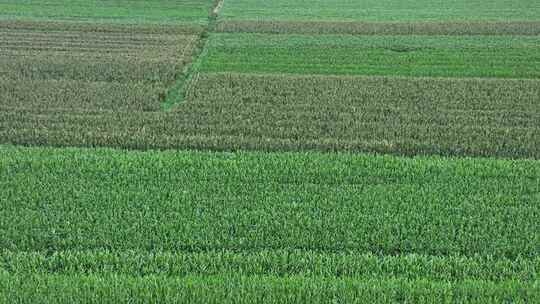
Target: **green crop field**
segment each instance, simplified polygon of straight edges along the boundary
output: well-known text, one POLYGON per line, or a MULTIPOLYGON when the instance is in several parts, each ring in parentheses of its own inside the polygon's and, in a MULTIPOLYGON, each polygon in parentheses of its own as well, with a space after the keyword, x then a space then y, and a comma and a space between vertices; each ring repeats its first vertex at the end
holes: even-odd
POLYGON ((227 20, 238 20, 309 21, 336 21, 340 22, 355 21, 380 21, 384 22, 407 21, 524 21, 533 20, 537 21, 540 16, 540 4, 533 0, 495 0, 487 2, 482 0, 464 0, 442 1, 420 0, 274 0, 270 1, 260 0, 233 0, 225 2, 220 18, 227 20))
POLYGON ((241 293, 257 297, 274 288, 276 301, 298 291, 296 302, 302 302, 309 289, 322 300, 339 299, 345 302, 365 293, 378 301, 382 291, 387 299, 415 299, 423 294, 435 292, 434 299, 447 297, 467 298, 471 292, 478 299, 524 299, 538 292, 540 167, 536 161, 505 161, 491 159, 412 158, 412 159, 374 155, 233 153, 230 154, 197 152, 121 152, 124 151, 3 147, 0 166, 2 217, 0 246, 4 249, 0 258, 1 280, 18 286, 16 290, 2 292, 15 298, 48 296, 51 288, 82 297, 96 297, 92 289, 99 289, 103 296, 114 293, 107 285, 128 290, 112 296, 119 297, 126 291, 143 298, 168 299, 181 296, 201 301, 208 296, 238 297, 241 293), (201 300, 191 288, 211 289, 201 300), (392 286, 405 296, 388 290, 392 286))
POLYGON ((209 38, 209 51, 201 67, 202 72, 218 72, 222 71, 241 72, 263 72, 309 74, 384 75, 407 76, 529 78, 540 78, 540 36, 457 36, 337 36, 315 35, 233 34, 217 34, 209 38))
POLYGON ((132 0, 42 0, 38 1, 26 0, 0 0, 0 20, 38 20, 103 23, 149 23, 162 24, 166 23, 179 24, 187 23, 204 24, 208 21, 208 14, 214 0, 154 0, 150 1, 132 0))
POLYGON ((530 303, 540 302, 540 7, 537 1, 319 0, 68 0, 0 0, 0 303, 530 303))
POLYGON ((420 0, 273 0, 233 0, 225 1, 219 18, 220 22, 219 27, 221 31, 240 32, 305 33, 408 34, 510 34, 538 35, 540 31, 540 4, 534 0, 496 0, 492 1, 478 0, 462 0, 442 1, 420 0))

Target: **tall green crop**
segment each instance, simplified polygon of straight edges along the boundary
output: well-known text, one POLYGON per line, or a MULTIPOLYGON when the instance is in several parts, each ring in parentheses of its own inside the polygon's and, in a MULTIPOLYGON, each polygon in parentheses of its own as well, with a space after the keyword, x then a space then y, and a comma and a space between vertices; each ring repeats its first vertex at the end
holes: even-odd
POLYGON ((365 155, 302 153, 267 153, 141 152, 101 149, 24 148, 2 146, 0 150, 0 235, 0 301, 62 303, 78 300, 93 303, 120 301, 170 301, 202 303, 283 303, 371 301, 377 303, 402 301, 433 303, 462 301, 483 303, 535 301, 538 296, 539 253, 538 198, 540 191, 540 167, 538 162, 487 159, 417 158, 365 155))

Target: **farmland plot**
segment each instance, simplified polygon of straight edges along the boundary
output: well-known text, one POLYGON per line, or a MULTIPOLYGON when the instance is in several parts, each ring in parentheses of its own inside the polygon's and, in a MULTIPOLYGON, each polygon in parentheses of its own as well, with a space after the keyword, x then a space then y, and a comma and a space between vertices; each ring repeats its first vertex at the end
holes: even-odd
MULTIPOLYGON (((534 36, 375 36, 241 34, 212 34, 209 42, 210 48, 203 58, 197 77, 188 96, 188 101, 205 108, 198 110, 205 118, 205 123, 222 114, 220 126, 221 134, 252 141, 258 139, 257 148, 342 150, 408 154, 430 154, 473 155, 535 158, 540 142, 538 135, 540 95, 539 88, 540 41, 534 36), (360 77, 333 76, 340 75, 367 75, 360 77)), ((207 127, 202 123, 205 133, 211 133, 214 125, 207 127)), ((177 108, 181 112, 192 106, 187 104, 177 108)))
POLYGON ((540 166, 540 5, 530 0, 511 1, 313 0, 226 0, 221 11, 213 8, 224 3, 212 0, 58 0, 28 1, 0 0, 0 303, 154 303, 390 303, 531 303, 540 302, 540 166), (3 144, 30 146, 88 147, 92 149, 7 146, 3 144), (98 147, 126 148, 146 151, 112 150, 98 147), (170 148, 212 151, 175 151, 170 148))
MULTIPOLYGON (((201 128, 209 135, 219 127, 222 135, 242 137, 252 144, 242 143, 239 147, 255 145, 256 149, 300 150, 305 149, 363 151, 412 155, 423 154, 439 154, 538 158, 540 143, 540 82, 536 80, 480 79, 312 76, 226 74, 202 74, 188 96, 191 111, 197 111, 202 118, 201 128), (218 127, 208 122, 219 123, 218 127)), ((187 105, 176 109, 181 113, 186 113, 187 105)))
POLYGON ((349 302, 367 298, 377 303, 398 300, 437 302, 474 297, 480 302, 531 300, 538 296, 539 253, 538 209, 540 170, 537 162, 484 159, 403 158, 384 156, 306 153, 301 154, 166 152, 130 152, 99 149, 65 149, 0 147, 3 156, 0 163, 1 203, 0 224, 0 297, 65 301, 73 295, 97 302, 120 298, 213 302, 250 303, 266 295, 278 302, 290 297, 295 304, 314 296, 325 302, 332 299, 349 302))
POLYGON ((209 20, 208 16, 213 5, 213 0, 174 0, 140 1, 116 0, 111 1, 97 0, 86 1, 76 0, 17 1, 5 0, 0 2, 0 55, 1 107, 5 110, 17 108, 31 111, 45 107, 55 111, 79 110, 96 111, 116 111, 120 110, 159 111, 169 89, 189 62, 197 46, 200 33, 205 30, 209 20))
POLYGON ((15 108, 34 111, 44 107, 50 110, 140 110, 144 111, 158 110, 168 88, 184 65, 191 60, 191 53, 199 38, 195 35, 183 33, 182 29, 166 28, 161 32, 157 29, 140 27, 131 28, 115 27, 103 27, 108 31, 99 31, 99 27, 90 26, 48 25, 48 30, 44 32, 39 23, 33 25, 28 23, 9 22, 9 27, 1 29, 0 48, 0 108, 6 110, 15 108))
POLYGON ((0 137, 4 142, 31 145, 39 144, 61 146, 102 146, 141 149, 191 148, 195 149, 289 151, 309 150, 394 153, 404 155, 432 154, 521 158, 540 158, 540 117, 538 109, 540 102, 540 86, 538 80, 482 79, 459 79, 329 76, 297 76, 218 73, 199 75, 189 92, 185 103, 178 105, 169 112, 149 112, 125 111, 90 113, 84 110, 49 111, 43 108, 37 108, 31 111, 14 109, 0 112, 0 137))
POLYGON ((3 67, 9 71, 0 85, 0 139, 2 143, 30 145, 121 147, 135 149, 192 148, 196 149, 290 151, 306 150, 372 152, 412 155, 424 154, 540 158, 539 80, 513 78, 535 78, 538 73, 538 39, 534 37, 423 37, 381 37, 325 35, 308 35, 213 34, 187 92, 185 102, 166 112, 160 111, 164 96, 176 73, 191 59, 196 37, 176 28, 141 27, 136 34, 127 35, 124 27, 90 27, 83 25, 69 25, 67 29, 46 34, 18 23, 6 30, 3 67), (49 55, 16 57, 15 61, 6 59, 16 53, 49 55), (30 41, 20 38, 29 33, 40 39, 30 41), (213 71, 238 71, 242 73, 217 73, 213 71), (464 76, 484 76, 488 78, 461 78, 464 76), (333 76, 327 74, 348 74, 352 76, 333 76), (431 77, 409 78, 410 75, 431 77))
POLYGON ((428 0, 315 0, 278 0, 274 1, 254 0, 231 0, 225 2, 220 18, 218 29, 222 31, 233 32, 309 33, 392 34, 500 34, 535 35, 540 33, 540 5, 535 0, 522 0, 518 1, 502 0, 489 1, 477 0, 434 1, 428 0))
POLYGON ((216 72, 228 71, 233 72, 314 74, 377 75, 400 76, 470 77, 527 78, 540 78, 540 38, 536 36, 403 36, 361 36, 339 35, 283 35, 261 34, 214 34, 209 41, 210 49, 202 64, 201 71, 216 72))
POLYGON ((212 33, 186 87, 183 103, 173 105, 174 82, 201 49, 201 31, 185 25, 175 25, 25 21, 2 21, 2 46, 0 50, 0 143, 31 145, 76 146, 100 146, 142 149, 192 148, 196 149, 288 151, 309 150, 394 153, 404 155, 426 154, 540 158, 538 79, 540 46, 537 36, 371 36, 234 34, 212 33), (165 104, 173 108, 162 112, 165 104))
POLYGON ((119 0, 42 0, 38 1, 24 0, 1 0, 0 5, 0 20, 30 20, 74 22, 105 23, 128 24, 162 24, 205 25, 208 21, 208 14, 213 2, 212 0, 163 0, 141 1, 119 0))
POLYGON ((539 20, 540 16, 540 5, 537 1, 529 0, 512 1, 508 0, 494 0, 487 3, 481 0, 457 0, 444 2, 427 0, 296 0, 275 0, 271 1, 257 0, 230 0, 225 2, 220 18, 227 20, 259 20, 290 21, 299 20, 322 21, 376 21, 380 22, 413 21, 509 21, 539 20))

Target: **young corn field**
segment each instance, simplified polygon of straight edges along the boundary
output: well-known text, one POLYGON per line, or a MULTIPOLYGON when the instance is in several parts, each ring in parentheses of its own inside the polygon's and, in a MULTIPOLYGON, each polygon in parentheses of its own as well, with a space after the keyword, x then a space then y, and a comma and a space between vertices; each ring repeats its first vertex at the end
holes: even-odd
POLYGON ((0 1, 0 303, 540 303, 540 6, 536 1, 478 0, 444 2, 381 0, 272 0, 162 0, 152 1, 106 0, 0 1))
POLYGON ((141 303, 147 299, 170 301, 174 299, 220 302, 223 296, 233 304, 242 295, 249 295, 239 302, 252 302, 268 293, 273 301, 305 302, 308 297, 349 302, 364 294, 374 301, 415 301, 429 295, 429 301, 459 300, 475 297, 480 301, 527 301, 538 297, 538 274, 540 270, 538 220, 538 202, 540 167, 537 162, 484 159, 408 158, 386 156, 306 153, 269 153, 129 152, 99 149, 95 150, 3 147, 0 176, 3 190, 0 200, 6 207, 2 211, 0 267, 7 297, 54 297, 53 290, 63 295, 111 301, 131 294, 141 303))

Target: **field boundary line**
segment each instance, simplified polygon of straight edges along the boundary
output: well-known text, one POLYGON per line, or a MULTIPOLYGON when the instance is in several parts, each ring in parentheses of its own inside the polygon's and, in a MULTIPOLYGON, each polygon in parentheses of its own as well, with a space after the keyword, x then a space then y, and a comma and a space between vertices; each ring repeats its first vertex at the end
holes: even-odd
POLYGON ((194 39, 184 50, 182 57, 184 56, 186 50, 190 48, 191 44, 195 41, 198 42, 198 46, 194 48, 191 57, 191 61, 183 68, 181 75, 167 91, 165 99, 162 103, 161 107, 163 111, 171 111, 174 106, 183 102, 184 102, 189 91, 192 86, 192 82, 197 81, 198 77, 198 70, 202 60, 208 52, 207 47, 210 33, 216 30, 217 24, 217 17, 224 3, 224 0, 216 0, 208 16, 208 23, 205 29, 199 34, 198 39, 194 39))

